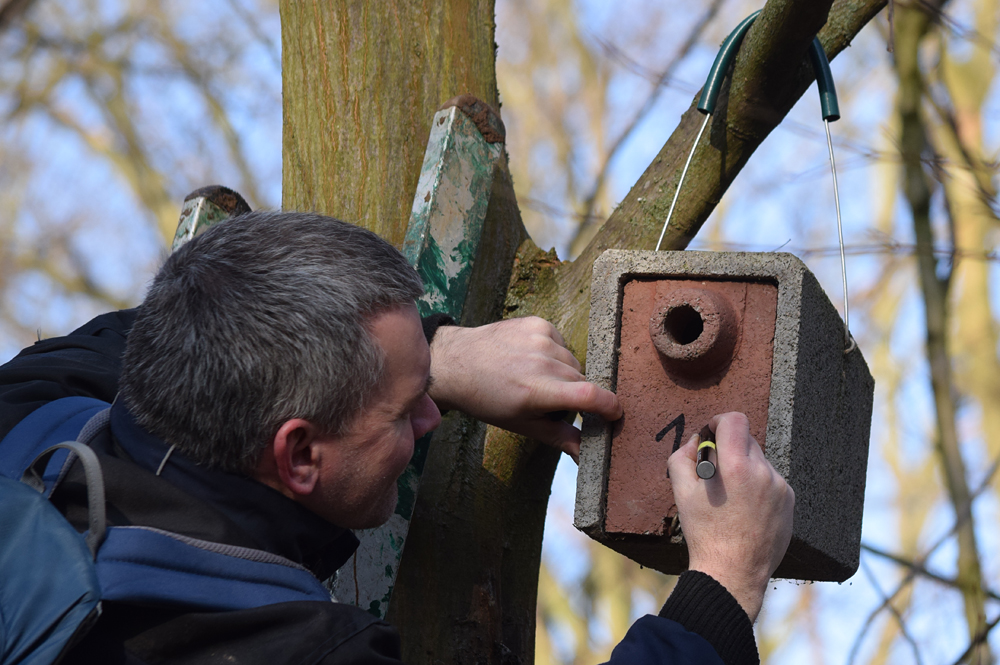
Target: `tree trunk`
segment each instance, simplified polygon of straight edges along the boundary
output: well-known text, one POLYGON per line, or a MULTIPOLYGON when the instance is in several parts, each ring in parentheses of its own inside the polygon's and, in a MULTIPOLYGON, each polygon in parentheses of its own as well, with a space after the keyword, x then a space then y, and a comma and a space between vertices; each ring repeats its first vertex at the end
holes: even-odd
MULTIPOLYGON (((284 77, 284 207, 321 211, 368 227, 399 246, 403 237, 433 112, 445 99, 467 91, 496 107, 493 1, 428 0, 421 4, 338 3, 311 5, 281 0, 284 77)), ((542 529, 557 452, 492 428, 454 416, 437 433, 428 458, 389 616, 400 629, 408 662, 528 663, 533 661, 535 608, 542 529)), ((675 219, 667 237, 667 248, 684 249, 751 155, 814 80, 805 50, 817 30, 830 59, 842 50, 887 0, 771 0, 746 38, 734 68, 732 89, 721 98, 709 133, 696 154, 675 219)), ((503 316, 541 315, 557 324, 580 359, 586 346, 591 264, 605 248, 652 248, 701 117, 692 106, 653 163, 576 262, 560 262, 553 252, 542 252, 528 238, 518 248, 503 316)), ((511 194, 504 194, 493 213, 506 219, 507 228, 516 229, 520 219, 511 194)), ((466 311, 489 309, 467 301, 466 311)), ((497 186, 505 190, 510 184, 503 173, 497 186)))
MULTIPOLYGON (((897 105, 901 123, 900 149, 904 171, 903 188, 910 204, 917 247, 917 264, 924 303, 927 353, 936 413, 936 445, 941 471, 958 523, 958 545, 957 580, 963 597, 969 634, 972 639, 986 630, 985 595, 971 508, 971 498, 960 448, 956 420, 957 407, 947 340, 949 324, 948 294, 951 274, 939 278, 938 264, 933 252, 933 235, 930 217, 930 183, 921 160, 928 146, 922 111, 924 83, 919 64, 920 45, 930 26, 931 18, 924 7, 905 5, 896 14, 895 65, 899 81, 897 105)), ((985 665, 992 662, 988 645, 984 640, 973 649, 969 662, 975 665, 985 665)), ((932 7, 939 9, 947 0, 938 0, 932 7)))
POLYGON ((402 245, 433 114, 442 103, 459 94, 470 93, 497 109, 498 99, 495 69, 494 0, 432 0, 382 3, 361 1, 312 3, 280 1, 283 77, 283 208, 320 212, 369 228, 398 247, 402 245))

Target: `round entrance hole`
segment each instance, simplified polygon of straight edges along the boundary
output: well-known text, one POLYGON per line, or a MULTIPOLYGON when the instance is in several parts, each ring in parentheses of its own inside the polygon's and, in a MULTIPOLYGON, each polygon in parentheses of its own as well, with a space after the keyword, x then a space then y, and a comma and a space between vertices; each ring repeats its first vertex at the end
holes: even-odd
POLYGON ((695 341, 701 336, 704 329, 704 322, 700 313, 689 305, 681 305, 670 310, 664 319, 664 330, 673 341, 680 345, 688 345, 695 341))
POLYGON ((724 293, 713 289, 709 284, 699 287, 688 287, 675 289, 656 302, 649 320, 648 327, 652 343, 659 354, 666 370, 690 378, 707 377, 728 366, 733 357, 739 334, 739 324, 732 303, 724 293))

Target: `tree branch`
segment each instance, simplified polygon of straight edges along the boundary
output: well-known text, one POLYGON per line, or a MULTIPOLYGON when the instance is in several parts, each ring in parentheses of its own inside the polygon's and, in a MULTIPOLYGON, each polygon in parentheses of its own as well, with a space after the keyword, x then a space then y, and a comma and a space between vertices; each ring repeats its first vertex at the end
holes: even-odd
MULTIPOLYGON (((917 265, 925 316, 927 357, 929 362, 936 417, 936 449, 950 500, 958 516, 969 510, 970 515, 958 531, 958 576, 955 582, 962 593, 970 638, 981 632, 986 622, 983 580, 974 525, 971 515, 971 498, 960 448, 956 422, 957 411, 947 337, 950 324, 948 316, 948 297, 950 273, 944 278, 938 277, 938 262, 933 253, 933 234, 930 216, 931 184, 920 157, 929 147, 921 108, 925 87, 919 61, 920 46, 930 27, 933 12, 909 5, 899 8, 896 19, 895 67, 899 82, 897 109, 901 123, 900 150, 903 162, 903 188, 910 206, 917 247, 917 265)), ((988 647, 984 646, 974 661, 985 663, 990 662, 988 647)), ((935 0, 933 7, 939 9, 947 0, 935 0)))
POLYGON ((640 123, 650 112, 661 95, 665 86, 682 60, 688 55, 703 33, 708 24, 716 15, 720 6, 724 0, 713 0, 700 20, 693 26, 684 42, 658 77, 652 82, 653 86, 645 101, 626 126, 619 134, 605 153, 601 166, 589 193, 585 199, 580 217, 582 222, 570 246, 571 256, 581 249, 579 241, 590 236, 590 231, 599 219, 592 214, 597 197, 604 186, 610 164, 626 140, 640 123))
MULTIPOLYGON (((928 570, 922 561, 913 561, 862 542, 862 550, 891 561, 906 568, 914 574, 933 580, 939 583, 961 591, 963 587, 963 582, 957 578, 948 577, 928 570)), ((983 593, 988 597, 994 600, 1000 601, 1000 594, 983 586, 983 593)))
POLYGON ((981 646, 985 644, 990 632, 1000 623, 1000 616, 999 616, 987 624, 976 634, 965 651, 954 661, 953 665, 961 665, 967 661, 971 654, 981 646))
MULTIPOLYGON (((898 563, 907 567, 908 571, 904 578, 900 582, 893 593, 883 599, 882 603, 870 613, 863 626, 856 637, 848 663, 853 663, 855 655, 864 636, 874 619, 918 574, 917 566, 922 568, 933 553, 953 535, 959 531, 971 517, 971 503, 990 486, 992 480, 1000 467, 1000 457, 996 457, 993 462, 988 472, 980 484, 970 497, 970 504, 956 514, 956 519, 950 530, 942 536, 922 555, 912 562, 896 555, 888 556, 893 560, 899 559, 898 563)), ((862 548, 870 550, 876 555, 882 552, 866 544, 862 543, 862 548)))
POLYGON ((31 6, 35 0, 9 0, 0 6, 0 32, 6 29, 15 21, 25 14, 25 13, 31 6))
MULTIPOLYGON (((877 579, 866 560, 862 559, 861 566, 865 574, 869 581, 883 599, 883 603, 889 610, 896 620, 902 635, 907 642, 912 648, 917 665, 923 665, 922 657, 918 645, 910 633, 900 612, 891 602, 882 590, 878 583, 877 579)), ((855 652, 853 649, 848 663, 853 663, 855 652)))
MULTIPOLYGON (((847 47, 858 32, 885 6, 886 0, 845 0, 814 2, 810 0, 770 0, 746 38, 732 73, 733 89, 721 96, 709 135, 695 153, 685 188, 664 242, 667 249, 684 249, 692 239, 755 150, 815 79, 810 65, 803 56, 815 30, 830 59, 847 47), (767 79, 767 83, 750 83, 755 76, 767 79)), ((681 170, 702 117, 693 103, 670 138, 626 197, 576 261, 563 263, 556 270, 556 278, 515 304, 519 316, 533 313, 553 321, 581 359, 586 345, 592 262, 607 248, 653 248, 665 217, 681 170)), ((528 261, 533 250, 526 248, 528 261)))

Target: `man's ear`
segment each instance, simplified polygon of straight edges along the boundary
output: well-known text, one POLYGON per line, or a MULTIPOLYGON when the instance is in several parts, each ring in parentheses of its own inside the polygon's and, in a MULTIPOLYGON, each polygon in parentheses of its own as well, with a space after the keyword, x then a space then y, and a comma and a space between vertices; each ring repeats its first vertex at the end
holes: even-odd
POLYGON ((304 419, 291 419, 283 424, 275 435, 269 450, 264 456, 273 455, 273 467, 264 460, 259 471, 271 484, 279 484, 276 488, 292 498, 311 494, 318 483, 322 451, 319 445, 319 431, 315 425, 304 419))

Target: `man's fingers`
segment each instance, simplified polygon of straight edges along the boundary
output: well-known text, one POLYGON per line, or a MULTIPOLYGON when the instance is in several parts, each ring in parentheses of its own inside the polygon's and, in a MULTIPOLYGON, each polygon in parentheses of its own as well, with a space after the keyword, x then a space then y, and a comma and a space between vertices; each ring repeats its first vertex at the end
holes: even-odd
POLYGON ((668 474, 671 480, 672 484, 682 483, 696 479, 695 467, 697 451, 697 436, 693 436, 668 458, 668 474))
POLYGON ((741 454, 747 457, 751 454, 751 443, 756 445, 749 433, 749 421, 744 414, 735 412, 713 416, 708 423, 709 428, 715 433, 715 439, 718 445, 717 451, 720 456, 741 454))
POLYGON ((552 353, 552 357, 574 369, 579 374, 583 368, 577 358, 567 349, 563 346, 557 345, 552 353))
POLYGON ((550 324, 551 334, 552 338, 556 341, 558 345, 564 348, 566 347, 565 341, 562 335, 556 327, 550 324))
POLYGON ((594 413, 609 421, 616 421, 623 415, 620 403, 616 395, 612 392, 585 381, 561 382, 550 386, 550 390, 546 391, 549 404, 546 410, 550 411, 559 410, 594 413))
POLYGON ((579 465, 580 445, 580 431, 568 423, 560 422, 557 435, 557 440, 554 445, 570 456, 579 465))
POLYGON ((569 455, 578 463, 579 459, 581 435, 580 431, 570 424, 562 421, 553 421, 544 416, 543 417, 523 422, 520 426, 510 430, 533 438, 545 444, 559 449, 569 455))
POLYGON ((538 317, 527 317, 523 319, 513 319, 526 328, 533 330, 535 334, 540 335, 549 341, 550 346, 542 345, 541 349, 543 353, 564 363, 579 372, 582 368, 581 364, 573 354, 567 348, 564 338, 557 328, 547 321, 538 317))
POLYGON ((698 435, 692 435, 680 448, 671 455, 672 458, 675 455, 687 458, 692 461, 696 460, 698 440, 698 435))

